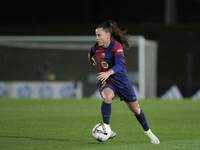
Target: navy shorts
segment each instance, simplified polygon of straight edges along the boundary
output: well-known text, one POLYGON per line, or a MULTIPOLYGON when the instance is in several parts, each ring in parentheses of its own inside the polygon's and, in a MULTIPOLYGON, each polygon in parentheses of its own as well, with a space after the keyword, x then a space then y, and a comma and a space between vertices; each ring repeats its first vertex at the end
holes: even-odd
POLYGON ((131 84, 129 84, 129 86, 122 88, 117 88, 116 86, 106 82, 102 83, 100 81, 98 85, 99 87, 99 91, 101 92, 106 88, 110 88, 112 91, 113 89, 113 91, 115 95, 117 94, 120 98, 121 102, 122 101, 125 100, 123 101, 133 102, 137 101, 137 98, 134 90, 131 84))

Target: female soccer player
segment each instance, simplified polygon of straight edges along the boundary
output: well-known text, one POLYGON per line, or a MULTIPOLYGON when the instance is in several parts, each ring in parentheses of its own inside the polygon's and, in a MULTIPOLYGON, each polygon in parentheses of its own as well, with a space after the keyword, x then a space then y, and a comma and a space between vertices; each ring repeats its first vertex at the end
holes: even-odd
MULTIPOLYGON (((138 104, 136 95, 127 75, 126 67, 123 50, 122 46, 127 49, 129 48, 128 38, 124 35, 127 31, 122 31, 118 28, 117 23, 111 20, 108 20, 97 27, 95 31, 97 43, 91 47, 88 56, 89 62, 94 66, 98 65, 95 60, 92 56, 96 54, 99 66, 100 74, 99 72, 97 78, 99 81, 98 85, 100 93, 103 99, 101 110, 103 122, 109 125, 110 124, 111 106, 112 100, 116 94, 120 97, 120 100, 125 102, 130 110, 131 110, 143 128, 145 133, 149 138, 151 143, 156 144, 160 144, 159 140, 152 132, 149 128, 146 118, 143 111, 140 108, 138 104)), ((111 139, 116 136, 116 133, 112 131, 110 138, 111 139)))

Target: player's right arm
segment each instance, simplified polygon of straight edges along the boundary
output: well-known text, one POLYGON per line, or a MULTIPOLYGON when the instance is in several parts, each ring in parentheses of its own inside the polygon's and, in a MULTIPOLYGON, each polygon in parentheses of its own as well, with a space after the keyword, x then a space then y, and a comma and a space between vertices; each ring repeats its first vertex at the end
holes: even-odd
POLYGON ((89 54, 88 55, 89 63, 93 65, 94 66, 98 65, 97 64, 94 58, 89 54))
POLYGON ((92 46, 89 52, 88 57, 89 63, 93 65, 94 66, 98 65, 97 64, 95 60, 92 56, 95 54, 94 50, 94 46, 92 46))

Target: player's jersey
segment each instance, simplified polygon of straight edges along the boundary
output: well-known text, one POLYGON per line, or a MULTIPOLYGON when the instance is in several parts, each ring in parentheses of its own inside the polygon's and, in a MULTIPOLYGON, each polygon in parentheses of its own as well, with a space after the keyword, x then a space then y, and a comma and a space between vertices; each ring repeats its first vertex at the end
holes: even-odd
POLYGON ((124 56, 124 54, 122 46, 119 42, 115 41, 111 41, 110 45, 106 48, 104 48, 98 45, 98 43, 91 47, 90 52, 89 52, 92 57, 95 53, 96 54, 99 66, 100 73, 101 72, 105 72, 109 70, 109 69, 113 69, 115 73, 109 77, 106 81, 107 82, 116 86, 119 88, 122 88, 128 86, 130 83, 129 79, 127 74, 125 61, 124 56))

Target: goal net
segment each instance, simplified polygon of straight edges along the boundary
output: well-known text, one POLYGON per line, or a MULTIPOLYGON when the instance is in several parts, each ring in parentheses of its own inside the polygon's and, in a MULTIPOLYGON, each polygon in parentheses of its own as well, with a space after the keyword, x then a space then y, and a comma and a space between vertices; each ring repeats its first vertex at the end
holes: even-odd
MULTIPOLYGON (((88 97, 95 94, 95 90, 97 90, 97 81, 96 77, 98 73, 98 67, 94 67, 89 64, 87 57, 90 47, 96 43, 95 36, 0 36, 0 97, 15 97, 16 94, 11 93, 13 88, 13 84, 16 86, 22 84, 35 83, 34 86, 30 86, 30 88, 23 88, 21 93, 28 97, 35 95, 29 89, 36 88, 41 84, 56 84, 57 87, 61 85, 60 83, 69 83, 74 86, 75 92, 71 92, 73 88, 65 88, 64 95, 71 94, 71 96, 76 96, 78 90, 79 97, 88 97)), ((156 97, 157 79, 157 42, 145 39, 143 36, 129 36, 130 44, 130 50, 124 50, 128 74, 132 84, 135 88, 138 96, 140 98, 156 97)), ((50 87, 47 86, 43 95, 53 95, 54 91, 49 91, 50 87)), ((19 97, 19 88, 17 91, 19 97)))

